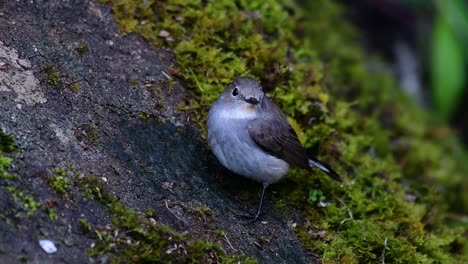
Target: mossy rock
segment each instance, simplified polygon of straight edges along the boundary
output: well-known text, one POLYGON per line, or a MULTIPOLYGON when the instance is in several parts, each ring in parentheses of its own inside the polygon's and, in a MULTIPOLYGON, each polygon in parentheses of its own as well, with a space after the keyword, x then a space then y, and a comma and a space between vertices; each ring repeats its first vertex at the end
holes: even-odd
POLYGON ((122 0, 118 1, 102 1, 111 4, 116 21, 124 33, 136 32, 156 47, 169 47, 175 55, 176 65, 172 70, 172 75, 182 82, 191 94, 191 99, 180 107, 188 112, 204 132, 207 109, 227 84, 240 74, 257 78, 287 115, 303 143, 311 152, 332 165, 344 178, 344 184, 333 183, 322 174, 311 175, 302 171, 292 171, 283 185, 275 187, 278 204, 302 208, 304 223, 296 229, 304 246, 322 258, 325 263, 450 263, 466 261, 465 225, 452 218, 449 225, 448 211, 468 212, 467 195, 462 191, 467 182, 463 177, 468 171, 463 161, 467 156, 453 134, 416 106, 401 93, 393 77, 380 61, 372 60, 372 68, 355 41, 356 31, 343 17, 343 8, 333 1, 308 1, 302 7, 287 1, 203 1, 199 0, 135 1, 122 0), (312 190, 321 191, 324 207, 309 197, 312 190))

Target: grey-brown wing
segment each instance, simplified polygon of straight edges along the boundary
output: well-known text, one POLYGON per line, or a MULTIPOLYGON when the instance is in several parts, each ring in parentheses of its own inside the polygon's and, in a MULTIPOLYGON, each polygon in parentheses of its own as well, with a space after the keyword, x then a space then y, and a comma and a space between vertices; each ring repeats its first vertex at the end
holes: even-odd
POLYGON ((259 115, 259 118, 251 121, 248 127, 248 132, 255 143, 266 152, 291 164, 301 168, 310 170, 307 153, 298 139, 297 135, 289 124, 285 116, 284 115, 269 98, 264 98, 262 106, 263 108, 259 115))

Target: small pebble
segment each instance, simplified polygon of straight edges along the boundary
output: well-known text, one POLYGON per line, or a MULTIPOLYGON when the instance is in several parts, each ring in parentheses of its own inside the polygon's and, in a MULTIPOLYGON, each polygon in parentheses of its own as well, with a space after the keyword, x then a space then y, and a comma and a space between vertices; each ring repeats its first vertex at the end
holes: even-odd
POLYGON ((326 202, 320 201, 319 204, 321 207, 325 207, 329 205, 330 203, 331 202, 326 202))
POLYGON ((164 38, 166 38, 170 36, 170 33, 169 32, 165 30, 162 30, 160 31, 158 36, 164 38))
POLYGON ((46 253, 51 254, 57 252, 57 249, 53 241, 46 239, 42 239, 38 241, 41 247, 46 253))

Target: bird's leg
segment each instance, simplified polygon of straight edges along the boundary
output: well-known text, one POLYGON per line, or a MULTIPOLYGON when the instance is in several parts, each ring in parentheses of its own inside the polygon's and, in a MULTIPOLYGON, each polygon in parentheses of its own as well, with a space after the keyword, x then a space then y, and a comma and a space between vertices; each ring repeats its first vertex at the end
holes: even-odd
POLYGON ((254 220, 255 222, 258 219, 261 213, 262 206, 264 197, 265 191, 268 186, 268 184, 267 183, 263 183, 263 188, 260 202, 257 213, 254 220))

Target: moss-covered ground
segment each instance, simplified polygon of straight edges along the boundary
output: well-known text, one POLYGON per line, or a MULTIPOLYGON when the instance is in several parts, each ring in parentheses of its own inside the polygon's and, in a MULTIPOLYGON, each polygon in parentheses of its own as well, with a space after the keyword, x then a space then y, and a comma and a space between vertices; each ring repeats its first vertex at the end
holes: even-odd
POLYGON ((431 115, 423 112, 400 93, 396 83, 384 64, 375 59, 366 58, 355 41, 358 34, 344 17, 342 8, 332 0, 306 1, 300 8, 293 1, 227 0, 174 0, 158 1, 118 0, 105 2, 111 5, 115 18, 123 33, 135 32, 157 47, 169 47, 175 55, 176 65, 168 72, 182 81, 190 91, 192 97, 179 108, 189 111, 203 131, 208 107, 230 81, 240 74, 257 78, 285 112, 304 145, 314 154, 331 164, 344 177, 344 182, 339 184, 318 173, 314 175, 301 171, 292 171, 284 184, 276 187, 278 206, 296 206, 303 211, 304 224, 297 227, 297 233, 307 248, 322 258, 325 263, 451 263, 468 261, 465 225, 456 214, 468 211, 467 197, 463 191, 466 185, 467 166, 462 162, 466 155, 450 130, 434 120, 431 115))
POLYGON ((148 212, 143 215, 139 215, 129 208, 122 205, 115 196, 105 191, 102 181, 97 176, 79 177, 78 174, 59 169, 55 169, 59 176, 70 177, 69 179, 80 191, 82 197, 99 202, 108 209, 112 222, 105 226, 92 226, 85 217, 79 220, 79 224, 83 232, 96 240, 88 251, 89 256, 95 257, 104 255, 109 257, 112 263, 239 263, 256 263, 255 260, 244 257, 228 256, 219 244, 193 238, 188 235, 183 235, 172 230, 167 227, 156 224, 154 212, 148 212))
POLYGON ((11 158, 4 156, 5 151, 6 152, 11 152, 15 150, 16 148, 14 141, 9 135, 5 134, 0 130, 0 178, 7 178, 12 177, 4 170, 10 165, 11 161, 11 158))

